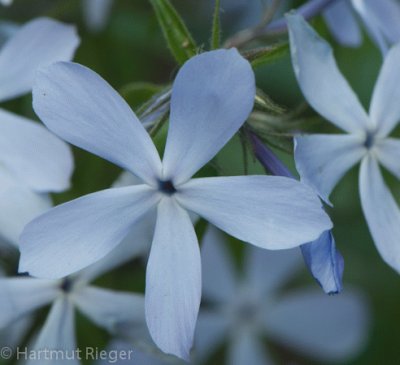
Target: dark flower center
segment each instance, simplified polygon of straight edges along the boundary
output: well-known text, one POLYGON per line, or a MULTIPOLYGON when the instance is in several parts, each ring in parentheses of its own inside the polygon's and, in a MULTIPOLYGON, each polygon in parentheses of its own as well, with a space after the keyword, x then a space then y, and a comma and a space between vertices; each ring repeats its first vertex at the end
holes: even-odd
POLYGON ((66 293, 70 292, 72 288, 73 283, 71 279, 67 277, 63 279, 63 281, 60 286, 61 290, 65 292, 66 293))
POLYGON ((364 146, 368 149, 372 148, 374 144, 375 140, 375 137, 373 133, 369 132, 368 132, 364 142, 364 146))
POLYGON ((170 180, 160 180, 159 183, 159 190, 165 194, 168 195, 173 195, 177 191, 172 181, 170 180))

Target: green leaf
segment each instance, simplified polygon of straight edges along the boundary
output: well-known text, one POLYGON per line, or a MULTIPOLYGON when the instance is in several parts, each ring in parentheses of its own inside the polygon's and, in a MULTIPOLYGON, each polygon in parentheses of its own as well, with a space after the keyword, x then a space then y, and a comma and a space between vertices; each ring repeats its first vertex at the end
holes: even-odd
POLYGON ((154 9, 159 23, 162 29, 165 38, 171 51, 177 62, 181 65, 196 54, 197 47, 192 37, 182 19, 172 5, 169 0, 150 0, 151 3, 154 9))
POLYGON ((217 49, 220 47, 221 34, 220 13, 220 0, 215 0, 215 8, 214 12, 212 29, 211 44, 211 48, 212 50, 217 49))
POLYGON ((251 64, 253 68, 255 68, 272 63, 289 53, 289 45, 286 41, 275 45, 264 47, 254 49, 243 53, 243 55, 251 64))
POLYGON ((134 82, 128 84, 124 86, 120 89, 120 93, 123 97, 128 103, 132 109, 136 110, 164 88, 163 86, 145 82, 134 82))

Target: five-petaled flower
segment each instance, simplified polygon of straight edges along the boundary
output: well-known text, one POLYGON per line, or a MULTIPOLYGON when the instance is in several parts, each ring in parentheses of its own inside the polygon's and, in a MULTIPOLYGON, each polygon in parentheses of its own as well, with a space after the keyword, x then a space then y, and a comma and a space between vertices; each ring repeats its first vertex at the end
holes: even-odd
POLYGON ((245 122, 252 109, 255 96, 255 79, 250 64, 234 49, 203 53, 186 62, 177 75, 172 89, 169 130, 162 162, 150 137, 126 102, 99 76, 81 65, 70 63, 56 63, 39 72, 33 92, 34 110, 49 129, 67 141, 96 154, 132 172, 142 180, 142 184, 97 192, 56 207, 29 223, 21 236, 21 252, 20 271, 29 273, 34 276, 56 278, 68 275, 100 259, 117 246, 139 218, 151 210, 156 210, 157 217, 151 251, 147 267, 145 300, 147 325, 154 340, 163 351, 188 359, 201 296, 201 259, 196 235, 188 212, 194 212, 235 237, 260 247, 270 249, 290 248, 315 239, 331 226, 330 218, 323 212, 318 196, 306 185, 285 177, 251 176, 191 178, 199 169, 212 159, 245 122))
POLYGON ((400 60, 400 45, 395 46, 387 54, 373 93, 369 117, 366 113, 355 95, 337 68, 330 46, 316 34, 312 28, 299 15, 289 15, 288 18, 293 66, 301 89, 306 99, 317 112, 337 126, 350 134, 346 135, 330 135, 320 134, 296 137, 295 157, 297 168, 304 182, 314 187, 325 201, 329 202, 328 198, 335 185, 352 166, 361 161, 359 186, 362 208, 375 244, 383 259, 396 270, 400 272, 400 245, 398 239, 400 235, 400 211, 381 174, 379 163, 400 179, 400 170, 398 161, 400 156, 400 140, 387 137, 400 120, 400 87, 399 89, 400 74, 398 67, 400 60))

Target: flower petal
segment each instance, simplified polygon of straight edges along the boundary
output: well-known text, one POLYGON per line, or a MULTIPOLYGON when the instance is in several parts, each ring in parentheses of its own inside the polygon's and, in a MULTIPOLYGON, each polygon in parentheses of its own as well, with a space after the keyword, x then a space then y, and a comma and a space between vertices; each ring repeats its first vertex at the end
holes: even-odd
POLYGON ((385 137, 390 133, 400 120, 400 104, 395 102, 400 96, 400 92, 398 87, 400 80, 400 73, 398 67, 400 60, 400 45, 396 45, 390 50, 386 56, 375 86, 371 102, 370 113, 372 120, 377 124, 377 135, 385 137))
POLYGON ((253 332, 251 333, 247 331, 239 332, 233 335, 233 341, 230 343, 228 351, 228 363, 231 365, 240 365, 244 364, 259 365, 273 365, 274 363, 265 349, 263 345, 253 332))
POLYGON ((59 292, 57 281, 21 277, 17 278, 0 278, 0 292, 2 293, 0 303, 0 328, 3 328, 17 320, 26 314, 46 305, 55 299, 55 298, 59 292))
POLYGON ((119 244, 128 233, 133 224, 156 204, 159 199, 158 195, 146 185, 139 185, 123 188, 110 189, 91 194, 58 206, 35 219, 25 227, 20 239, 21 256, 19 270, 21 272, 29 272, 31 276, 54 278, 58 278, 68 275, 85 267, 99 260, 119 244))
POLYGON ((171 198, 164 198, 159 204, 155 233, 147 267, 145 300, 147 322, 151 336, 158 347, 164 352, 175 355, 186 360, 189 360, 189 351, 192 346, 195 327, 201 296, 201 263, 200 252, 195 232, 188 213, 183 209, 171 198))
POLYGON ((270 337, 286 346, 296 350, 307 356, 323 361, 341 361, 355 355, 365 343, 368 325, 367 305, 363 297, 351 290, 336 296, 328 296, 317 290, 310 289, 306 290, 302 289, 286 295, 267 309, 265 328, 270 337))
POLYGON ((312 107, 325 118, 340 128, 348 132, 362 132, 365 128, 371 124, 367 115, 356 96, 343 76, 340 72, 337 66, 330 46, 326 41, 319 37, 301 16, 292 14, 287 16, 289 30, 292 60, 294 71, 301 89, 305 97, 312 107))
POLYGON ((359 186, 362 208, 371 234, 378 250, 384 261, 396 270, 400 272, 400 247, 398 239, 400 236, 400 210, 390 191, 386 185, 381 174, 377 160, 372 156, 367 156, 362 162, 360 171, 359 186))
POLYGON ((274 249, 281 249, 294 247, 308 241, 316 239, 324 230, 329 229, 332 225, 329 218, 323 210, 319 198, 306 185, 285 177, 261 176, 238 176, 234 177, 222 177, 193 179, 180 187, 176 197, 183 206, 203 217, 216 226, 237 238, 263 248, 274 249))
POLYGON ((142 217, 137 220, 121 243, 108 254, 100 260, 75 274, 77 280, 81 283, 87 283, 93 281, 98 277, 126 263, 136 257, 142 256, 149 252, 154 231, 155 221, 156 216, 155 209, 152 209, 142 217))
POLYGON ((260 296, 265 295, 278 289, 284 285, 295 276, 296 272, 300 271, 302 262, 300 252, 296 249, 276 251, 270 251, 248 246, 246 252, 244 270, 247 286, 260 296))
POLYGON ((353 10, 349 1, 337 1, 329 6, 323 13, 324 18, 330 31, 338 42, 342 45, 350 47, 357 47, 361 45, 362 41, 362 34, 356 18, 354 15, 353 10))
POLYGON ((51 208, 52 204, 51 200, 48 195, 34 192, 16 178, 0 165, 0 236, 13 245, 18 245, 18 239, 25 225, 33 219, 51 208))
POLYGON ((30 91, 33 85, 35 74, 38 68, 45 66, 57 61, 67 61, 71 60, 80 41, 74 26, 64 24, 60 22, 47 18, 39 18, 31 21, 26 24, 1 48, 0 55, 0 100, 2 101, 16 97, 26 93, 30 91))
POLYGON ((83 0, 82 3, 83 9, 83 13, 87 27, 94 32, 98 32, 105 28, 108 19, 111 11, 112 3, 113 5, 113 0, 83 0))
POLYGON ((60 140, 41 125, 30 120, 0 109, 0 162, 18 178, 34 191, 41 192, 59 192, 65 190, 69 187, 71 177, 73 169, 73 159, 72 154, 67 144, 60 140))
POLYGON ((366 153, 366 149, 363 145, 363 140, 361 137, 352 135, 315 135, 302 136, 295 138, 295 156, 296 166, 301 178, 301 181, 314 188, 325 202, 330 204, 329 197, 332 190, 338 182, 352 166, 354 166, 366 153))
POLYGON ((67 296, 63 296, 54 302, 46 321, 42 329, 34 346, 28 350, 36 354, 37 359, 28 360, 26 365, 31 365, 38 364, 43 365, 47 364, 52 365, 70 364, 75 365, 81 365, 76 353, 75 322, 74 309, 72 304, 67 296), (47 354, 43 351, 48 350, 47 354))
POLYGON ((231 138, 245 122, 253 107, 255 95, 255 81, 254 74, 248 61, 241 57, 236 49, 230 49, 203 53, 186 62, 179 72, 173 85, 171 103, 170 124, 163 162, 163 173, 165 179, 173 179, 175 184, 179 184, 187 180, 214 156, 231 138))
POLYGON ((144 299, 142 295, 103 289, 92 287, 84 287, 73 294, 72 299, 80 311, 81 311, 97 325, 106 329, 114 334, 120 324, 138 326, 145 328, 144 299))
POLYGON ((400 166, 399 162, 400 158, 400 140, 391 138, 384 138, 377 146, 376 151, 376 155, 380 163, 399 179, 400 179, 400 166))
MULTIPOLYGON (((225 313, 220 313, 203 310, 200 311, 196 327, 195 338, 195 352, 196 360, 200 360, 201 364, 209 355, 211 355, 215 349, 225 341, 228 332, 229 320, 225 313)), ((207 270, 206 267, 203 271, 207 270)))
POLYGON ((130 171, 149 183, 156 185, 156 179, 161 173, 161 162, 156 149, 150 137, 128 105, 116 91, 96 73, 81 65, 72 63, 59 62, 39 71, 33 89, 33 105, 36 113, 50 130, 65 140, 77 146, 100 156, 130 171))
POLYGON ((203 290, 204 297, 208 300, 219 302, 229 301, 235 295, 236 287, 236 278, 235 271, 232 260, 225 244, 226 242, 224 234, 215 227, 209 224, 202 240, 201 249, 203 290))
POLYGON ((344 266, 344 261, 342 256, 339 251, 336 250, 334 237, 331 231, 324 231, 318 239, 312 242, 301 245, 301 250, 306 264, 312 275, 327 294, 336 294, 342 291, 342 281, 344 266))

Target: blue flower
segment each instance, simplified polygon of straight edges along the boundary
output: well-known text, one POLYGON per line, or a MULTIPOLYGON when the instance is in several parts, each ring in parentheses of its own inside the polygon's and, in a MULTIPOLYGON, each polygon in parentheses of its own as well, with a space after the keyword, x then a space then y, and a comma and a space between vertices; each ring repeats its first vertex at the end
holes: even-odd
POLYGON ((249 364, 254 365, 274 364, 273 358, 267 353, 264 341, 268 339, 298 353, 322 362, 343 361, 357 354, 365 343, 368 330, 368 306, 364 297, 353 288, 338 296, 326 296, 318 290, 308 288, 284 289, 297 274, 301 265, 301 257, 298 250, 269 251, 247 246, 244 258, 243 275, 238 276, 232 259, 228 253, 224 234, 210 225, 202 240, 203 290, 204 308, 200 311, 195 340, 195 353, 200 360, 205 359, 223 344, 227 343, 227 359, 226 364, 235 365, 249 364))
POLYGON ((398 240, 400 233, 400 211, 390 191, 383 180, 379 165, 381 164, 400 179, 399 159, 400 155, 400 140, 387 137, 400 120, 400 105, 398 101, 400 97, 398 65, 400 61, 400 45, 395 46, 388 52, 378 78, 372 97, 369 117, 366 113, 355 95, 337 68, 330 46, 316 34, 310 26, 299 16, 291 14, 288 18, 293 66, 303 94, 312 107, 324 117, 348 134, 340 134, 300 136, 296 138, 295 157, 297 168, 303 181, 313 187, 328 204, 328 196, 336 184, 351 167, 361 161, 359 185, 362 208, 375 244, 383 259, 396 270, 400 271, 400 246, 398 240))
POLYGON ((141 180, 142 184, 105 190, 85 196, 52 209, 27 225, 21 237, 21 252, 20 271, 29 273, 34 276, 56 278, 68 275, 100 259, 118 245, 138 219, 150 211, 157 215, 154 236, 146 273, 146 317, 150 332, 157 345, 165 352, 188 359, 201 296, 201 263, 197 238, 188 212, 194 212, 234 236, 258 246, 270 249, 289 248, 317 238, 321 232, 332 227, 329 218, 323 211, 318 198, 310 187, 290 179, 281 177, 251 176, 191 178, 199 169, 212 159, 245 122, 252 109, 255 96, 255 80, 250 64, 234 49, 203 53, 186 62, 177 75, 172 89, 169 131, 162 163, 150 137, 126 102, 99 76, 81 65, 70 63, 57 63, 39 72, 33 92, 33 104, 36 112, 49 129, 67 141, 96 154, 133 173, 141 180))

